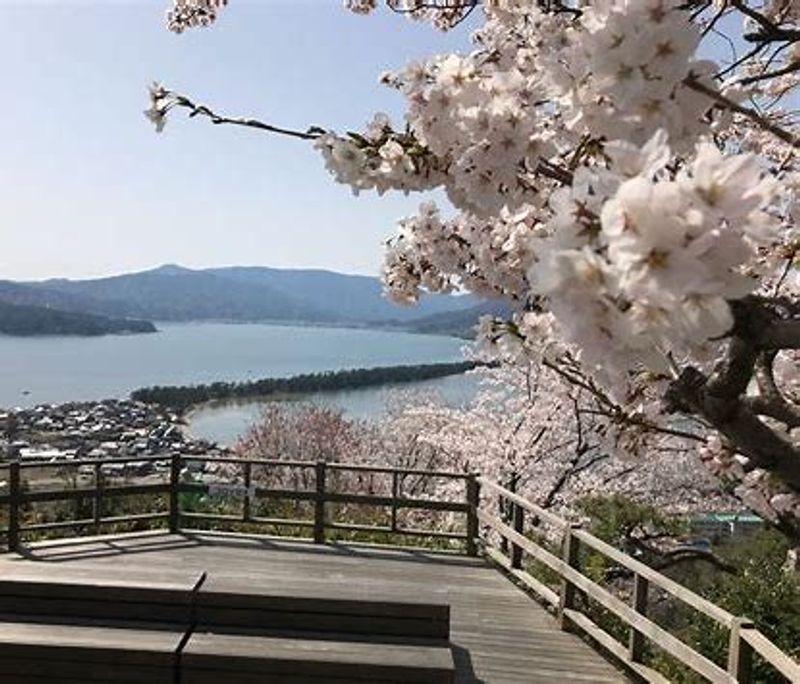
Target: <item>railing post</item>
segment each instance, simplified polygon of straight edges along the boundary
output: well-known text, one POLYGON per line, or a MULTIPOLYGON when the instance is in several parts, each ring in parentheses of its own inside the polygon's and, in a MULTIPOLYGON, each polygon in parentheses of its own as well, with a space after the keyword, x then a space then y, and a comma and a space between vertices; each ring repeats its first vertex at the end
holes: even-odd
MULTIPOLYGON (((557 612, 559 628, 566 631, 569 627, 569 621, 566 615, 566 610, 575 608, 576 586, 568 579, 562 576, 560 594, 560 599, 557 612)), ((562 552, 562 558, 567 565, 572 568, 578 570, 579 560, 579 540, 574 536, 573 531, 578 525, 571 525, 565 530, 563 539, 562 552)))
POLYGON ((94 487, 95 491, 93 499, 93 521, 95 533, 99 533, 102 516, 102 490, 103 484, 102 465, 99 461, 94 466, 94 487))
POLYGON ((468 506, 467 515, 467 530, 466 551, 468 556, 477 556, 477 543, 479 534, 478 511, 480 500, 480 485, 476 473, 470 473, 466 481, 466 502, 468 506))
POLYGON ((754 624, 749 619, 736 617, 731 626, 730 631, 728 657, 728 666, 727 670, 732 680, 741 684, 750 684, 752 680, 752 660, 753 650, 749 643, 741 638, 742 630, 754 628, 754 624))
POLYGON ((170 533, 174 534, 178 533, 180 526, 179 494, 180 479, 181 459, 180 453, 172 453, 171 458, 169 499, 169 529, 170 533))
POLYGON ((399 480, 398 473, 395 469, 392 473, 392 502, 391 511, 390 528, 393 533, 397 531, 397 500, 399 496, 399 480))
POLYGON ((243 464, 244 474, 244 483, 245 491, 243 501, 242 522, 249 522, 251 518, 251 498, 250 491, 252 480, 252 463, 248 461, 243 464))
MULTIPOLYGON (((505 499, 502 494, 498 494, 498 507, 501 521, 505 524, 512 525, 515 508, 515 504, 505 499)), ((516 493, 519 476, 516 472, 512 472, 507 484, 507 489, 513 493, 516 493)), ((505 555, 509 555, 509 541, 505 536, 501 536, 500 541, 500 550, 505 555)))
POLYGON ((323 461, 318 461, 315 466, 316 484, 315 512, 314 521, 314 543, 321 544, 325 543, 325 536, 326 488, 326 463, 323 461))
MULTIPOLYGON (((513 517, 513 528, 519 535, 524 535, 524 509, 519 505, 512 503, 513 517)), ((511 567, 515 569, 522 569, 523 549, 517 544, 512 542, 511 549, 511 567)))
MULTIPOLYGON (((645 615, 647 611, 647 606, 648 590, 649 584, 648 580, 637 573, 634 578, 633 592, 631 599, 631 604, 634 610, 640 614, 645 615)), ((631 626, 629 637, 628 651, 629 659, 633 662, 637 663, 642 661, 644 653, 645 640, 643 634, 631 626)))
POLYGON ((9 463, 9 516, 7 538, 9 551, 17 551, 19 547, 20 505, 20 497, 21 493, 20 482, 20 465, 19 461, 15 460, 9 463))

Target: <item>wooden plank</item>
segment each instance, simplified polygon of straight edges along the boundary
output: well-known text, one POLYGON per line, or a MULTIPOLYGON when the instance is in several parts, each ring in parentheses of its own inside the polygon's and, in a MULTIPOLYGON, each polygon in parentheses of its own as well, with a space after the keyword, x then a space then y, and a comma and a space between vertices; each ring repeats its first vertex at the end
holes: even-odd
POLYGON ((327 520, 326 515, 326 501, 327 497, 326 486, 326 465, 324 461, 318 461, 315 467, 315 487, 316 497, 314 505, 314 519, 313 538, 315 543, 320 544, 325 542, 325 532, 327 520))
POLYGON ((624 647, 611 636, 585 615, 573 609, 566 609, 567 617, 588 635, 633 670, 645 681, 654 684, 670 684, 669 680, 658 672, 640 663, 630 661, 628 653, 624 647))
POLYGON ((170 456, 148 455, 137 455, 133 456, 114 457, 113 459, 105 458, 84 458, 68 460, 59 460, 55 462, 45 463, 38 461, 29 462, 24 460, 19 462, 21 470, 60 467, 76 467, 84 465, 92 466, 100 465, 135 463, 143 462, 150 463, 161 463, 168 464, 170 460, 170 456))
MULTIPOLYGON (((634 580, 634 585, 631 600, 633 609, 639 614, 646 615, 647 611, 648 592, 649 584, 647 579, 636 573, 634 580)), ((645 644, 644 636, 634 628, 630 629, 628 652, 628 659, 633 662, 641 662, 643 657, 645 644)))
POLYGON ((479 536, 479 532, 478 520, 480 501, 480 486, 479 479, 472 473, 466 483, 467 523, 467 536, 466 549, 467 555, 472 557, 477 556, 479 536))
POLYGON ((191 604, 194 589, 198 584, 199 577, 194 573, 185 573, 183 581, 157 582, 117 576, 106 577, 99 573, 90 574, 72 573, 55 568, 22 567, 12 574, 4 573, 0 578, 0 613, 7 615, 24 615, 27 622, 34 615, 44 619, 67 618, 84 618, 114 620, 136 620, 187 625, 192 621, 191 604))
POLYGON ((566 567, 564 573, 569 581, 599 603, 622 619, 660 647, 712 682, 723 684, 729 684, 729 677, 724 670, 707 658, 693 649, 647 618, 638 614, 631 608, 601 587, 571 568, 566 567))
POLYGON ((117 684, 174 684, 177 662, 170 662, 162 666, 135 664, 124 662, 104 662, 96 663, 89 660, 80 661, 55 659, 52 651, 48 649, 44 656, 31 659, 4 658, 2 662, 2 675, 4 684, 21 684, 28 681, 46 682, 53 684, 96 682, 106 684, 112 683, 117 684))
MULTIPOLYGON (((557 609, 559 623, 559 627, 563 630, 568 628, 569 623, 565 611, 575 608, 576 586, 570 579, 568 573, 564 572, 561 580, 559 602, 557 609)), ((567 569, 573 569, 580 575, 578 567, 579 557, 579 543, 571 528, 567 528, 562 539, 562 559, 567 569)))
POLYGON ((170 478, 168 487, 169 499, 168 510, 169 508, 168 528, 171 533, 175 533, 180 529, 181 516, 179 496, 179 488, 182 462, 179 454, 172 454, 170 462, 170 478))
POLYGON ((250 463, 255 466, 272 467, 282 467, 300 469, 314 469, 316 461, 265 459, 234 457, 226 457, 203 455, 196 455, 182 454, 180 459, 184 462, 200 462, 243 465, 246 463, 250 463))
POLYGON ((1 622, 0 627, 0 660, 4 663, 8 659, 29 659, 33 660, 45 658, 54 661, 89 662, 98 663, 124 663, 132 665, 158 666, 171 667, 175 661, 175 653, 183 635, 183 631, 116 629, 70 625, 58 625, 12 622, 1 622))
POLYGON ((505 499, 519 506, 552 525, 558 529, 564 529, 569 527, 569 523, 563 519, 544 509, 528 501, 522 497, 493 481, 484 477, 480 477, 479 481, 481 485, 500 495, 505 499))
POLYGON ((606 543, 583 530, 576 530, 574 533, 582 542, 635 573, 645 578, 655 585, 728 628, 732 626, 734 619, 732 614, 698 595, 690 590, 606 543))
POLYGON ((234 677, 238 673, 269 675, 276 674, 325 678, 329 677, 350 678, 354 681, 378 681, 429 684, 452 684, 455 668, 449 648, 430 646, 368 643, 355 641, 312 640, 195 633, 186 645, 181 658, 181 668, 185 682, 192 682, 192 672, 207 670, 225 672, 234 677))
POLYGON ((198 607, 220 607, 285 612, 301 611, 310 613, 408 618, 419 618, 444 621, 450 620, 450 607, 445 603, 432 603, 418 599, 412 595, 401 600, 396 597, 371 598, 364 592, 361 598, 345 598, 338 587, 330 586, 325 594, 307 592, 303 593, 291 588, 281 587, 246 587, 238 578, 234 580, 219 578, 212 572, 197 593, 196 602, 198 607))
POLYGON ((623 602, 564 562, 535 544, 495 518, 481 512, 479 515, 482 521, 490 525, 503 535, 514 541, 527 552, 543 562, 560 574, 563 579, 583 591, 593 599, 615 614, 655 643, 712 682, 730 682, 727 674, 723 669, 645 617, 637 613, 623 602))
POLYGON ((454 479, 465 480, 469 478, 469 474, 461 472, 401 468, 332 462, 327 464, 328 468, 332 470, 369 472, 381 474, 391 474, 395 473, 401 476, 422 476, 431 478, 454 479))
POLYGON ((527 553, 556 572, 562 575, 562 571, 566 566, 564 561, 529 539, 518 533, 512 528, 506 525, 497 518, 482 511, 478 511, 478 520, 483 524, 490 526, 503 536, 513 541, 527 553))
POLYGON ((741 628, 741 639, 751 646, 755 652, 763 658, 774 668, 791 682, 800 682, 800 666, 797 662, 782 651, 758 630, 745 627, 741 628))
MULTIPOLYGON (((31 503, 95 498, 98 493, 95 487, 74 489, 26 491, 20 495, 20 503, 31 503)), ((103 488, 102 493, 103 497, 111 497, 144 494, 163 494, 169 492, 169 484, 145 484, 141 485, 128 485, 103 488)))
POLYGON ((559 603, 560 598, 558 594, 546 585, 526 572, 520 569, 513 568, 508 558, 495 549, 487 548, 483 551, 491 560, 501 566, 508 573, 536 594, 551 606, 556 607, 559 603))
POLYGON ((20 465, 18 461, 12 461, 9 465, 9 496, 8 503, 9 507, 7 537, 7 542, 9 550, 16 551, 19 546, 21 493, 20 486, 20 465))
POLYGON ((98 521, 93 518, 89 519, 81 519, 44 523, 29 524, 19 527, 20 532, 42 531, 51 530, 75 528, 77 529, 92 526, 136 522, 162 520, 168 517, 168 512, 154 512, 156 513, 136 514, 120 516, 103 517, 98 521))
POLYGON ((344 523, 327 523, 324 528, 331 530, 358 532, 393 534, 449 539, 456 541, 463 541, 467 538, 465 534, 442 531, 399 527, 393 529, 391 525, 385 526, 379 526, 363 525, 344 523))
POLYGON ((331 503, 343 503, 390 507, 418 509, 437 511, 464 513, 468 512, 468 504, 462 502, 412 498, 402 498, 394 499, 390 496, 367 495, 347 493, 326 492, 325 501, 331 503))
MULTIPOLYGON (((239 673, 233 674, 227 671, 202 669, 204 670, 188 670, 183 673, 181 684, 266 684, 264 674, 239 673)), ((310 677, 292 674, 273 674, 269 675, 268 684, 324 684, 354 684, 351 677, 343 678, 326 676, 323 680, 315 676, 310 677)), ((403 683, 383 682, 374 682, 374 684, 401 684, 403 683)), ((368 680, 361 680, 362 684, 367 684, 368 680)))
MULTIPOLYGON (((26 551, 29 557, 60 562, 39 565, 12 555, 7 562, 0 559, 0 575, 4 568, 38 567, 79 568, 81 572, 139 574, 155 580, 161 572, 167 577, 178 569, 206 572, 220 587, 243 593, 303 590, 309 596, 330 597, 334 587, 340 598, 441 603, 451 605, 451 635, 459 681, 481 680, 493 684, 620 684, 628 679, 577 636, 557 630, 552 616, 483 560, 419 549, 410 550, 350 543, 323 546, 252 535, 192 533, 191 538, 149 532, 35 544, 26 551)), ((216 684, 232 682, 213 670, 204 670, 205 682, 216 684)), ((330 678, 331 684, 353 684, 352 678, 330 678)), ((272 674, 269 682, 301 684, 272 674)), ((259 683, 265 679, 246 679, 243 673, 236 682, 259 683)))

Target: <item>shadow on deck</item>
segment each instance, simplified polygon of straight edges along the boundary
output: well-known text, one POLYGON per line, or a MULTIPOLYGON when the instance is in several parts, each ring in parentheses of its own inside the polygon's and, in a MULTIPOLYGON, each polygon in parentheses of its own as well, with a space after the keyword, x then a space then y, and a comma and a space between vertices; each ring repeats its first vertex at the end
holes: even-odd
MULTIPOLYGON (((217 592, 247 592, 255 596, 302 597, 315 600, 393 602, 450 606, 450 649, 456 668, 455 681, 460 684, 583 683, 623 682, 629 680, 579 637, 559 630, 554 617, 483 560, 424 551, 337 544, 321 545, 220 533, 185 534, 145 533, 139 534, 52 541, 33 545, 16 554, 0 555, 0 581, 39 572, 57 578, 102 576, 107 581, 135 578, 138 582, 177 583, 206 572, 217 592)), ((412 643, 398 637, 393 640, 396 644, 412 643)), ((365 636, 350 638, 363 643, 365 636)))

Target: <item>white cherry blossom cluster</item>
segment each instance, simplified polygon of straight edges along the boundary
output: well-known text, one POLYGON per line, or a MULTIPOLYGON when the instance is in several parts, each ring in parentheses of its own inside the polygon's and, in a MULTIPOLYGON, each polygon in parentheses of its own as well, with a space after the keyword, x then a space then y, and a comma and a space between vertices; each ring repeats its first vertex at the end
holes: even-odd
POLYGON ((386 426, 394 430, 405 424, 404 432, 411 432, 438 455, 437 467, 482 473, 491 479, 507 482, 514 473, 518 476, 518 491, 528 499, 573 519, 578 515, 576 504, 584 496, 619 494, 674 514, 739 509, 742 505, 731 497, 704 468, 692 446, 668 435, 649 435, 648 458, 619 447, 608 434, 608 423, 593 412, 592 398, 572 387, 548 368, 515 364, 477 371, 481 380, 480 391, 472 404, 463 408, 447 408, 433 402, 408 403, 386 426))
POLYGON ((176 33, 181 33, 188 29, 208 26, 216 21, 219 10, 227 4, 227 0, 173 0, 173 5, 168 11, 166 16, 167 28, 176 33))
POLYGON ((756 288, 757 282, 741 272, 767 234, 768 216, 765 212, 776 186, 765 178, 756 158, 749 155, 724 156, 712 144, 700 143, 691 162, 673 176, 662 168, 672 156, 661 133, 638 152, 622 145, 607 153, 616 158, 611 168, 618 170, 618 187, 606 198, 593 229, 576 232, 575 215, 590 204, 589 191, 601 196, 612 182, 605 171, 596 184, 575 184, 566 206, 561 198, 552 237, 541 241, 536 263, 528 273, 531 289, 545 295, 567 338, 582 350, 586 361, 610 377, 616 372, 623 377, 641 363, 655 370, 666 370, 666 357, 701 356, 709 340, 724 334, 733 324, 727 300, 739 298, 756 288), (625 170, 639 172, 626 178, 625 170))
MULTIPOLYGON (((461 287, 484 295, 505 297, 523 311, 544 304, 555 316, 559 332, 596 374, 625 393, 628 374, 641 364, 662 373, 674 359, 704 363, 713 344, 733 323, 727 300, 739 298, 757 287, 759 249, 775 239, 777 225, 766 212, 776 192, 757 156, 720 150, 710 137, 731 118, 721 116, 713 101, 686 82, 707 80, 715 64, 695 58, 701 32, 676 0, 608 0, 585 7, 577 20, 568 13, 547 14, 529 2, 486 4, 487 24, 476 34, 477 49, 472 54, 440 56, 385 78, 408 99, 407 122, 412 140, 431 155, 422 185, 442 185, 459 214, 448 220, 432 205, 423 205, 418 215, 403 220, 386 258, 385 280, 396 299, 413 302, 420 289, 447 291, 461 287)), ((356 188, 410 188, 411 164, 405 164, 402 172, 356 150, 356 144, 330 136, 325 160, 338 178, 356 188)))
POLYGON ((700 28, 688 22, 680 0, 605 0, 590 3, 581 16, 580 24, 565 31, 569 46, 563 51, 563 68, 552 75, 555 90, 560 92, 559 103, 563 106, 565 123, 577 131, 597 137, 628 140, 637 144, 645 143, 657 129, 665 129, 677 145, 689 143, 706 128, 701 116, 712 107, 708 99, 685 85, 685 79, 707 79, 717 68, 713 62, 698 60, 694 55, 700 41, 700 28))
POLYGON ((430 189, 444 183, 445 175, 440 169, 440 161, 408 133, 398 133, 393 130, 389 118, 380 112, 374 118, 363 134, 350 133, 345 138, 327 131, 315 141, 315 147, 321 152, 327 168, 339 182, 350 185, 355 195, 364 190, 374 190, 381 194, 391 189, 406 192, 430 189))
POLYGON ((464 213, 451 220, 444 220, 435 204, 430 202, 421 205, 417 214, 402 220, 396 237, 389 242, 384 269, 384 279, 394 300, 407 303, 416 301, 422 288, 430 291, 447 292, 463 287, 486 297, 516 297, 527 288, 525 273, 531 262, 531 230, 528 212, 522 210, 514 214, 504 211, 496 219, 481 219, 464 213))

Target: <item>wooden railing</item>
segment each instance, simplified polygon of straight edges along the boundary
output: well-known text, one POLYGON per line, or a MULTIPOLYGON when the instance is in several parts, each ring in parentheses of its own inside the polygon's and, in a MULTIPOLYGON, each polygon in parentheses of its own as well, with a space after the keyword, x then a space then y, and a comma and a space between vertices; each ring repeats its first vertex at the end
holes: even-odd
POLYGON ((482 493, 482 501, 492 507, 479 507, 476 516, 482 528, 481 540, 485 555, 500 565, 541 599, 553 608, 563 629, 579 628, 612 653, 646 681, 663 683, 669 680, 643 663, 645 644, 649 642, 672 656, 708 681, 717 683, 752 682, 753 653, 757 654, 790 682, 800 682, 800 665, 771 642, 747 619, 732 614, 587 532, 486 478, 480 477, 477 481, 482 493), (651 587, 666 593, 727 629, 729 634, 727 667, 722 667, 680 640, 647 617, 648 594, 651 587), (580 558, 581 546, 598 553, 629 572, 634 579, 629 605, 582 572, 580 558), (628 644, 621 643, 578 608, 579 593, 600 605, 629 627, 628 644), (524 569, 526 557, 542 563, 560 579, 560 588, 556 591, 524 569), (541 531, 546 525, 549 539, 561 546, 559 555, 534 540, 533 530, 541 531), (502 510, 506 514, 499 517, 489 510, 502 510), (497 537, 505 541, 496 545, 497 537))
POLYGON ((0 488, 0 511, 7 506, 7 525, 5 530, 6 546, 11 550, 17 550, 26 535, 62 529, 80 531, 87 528, 97 532, 109 525, 137 522, 165 521, 170 532, 178 532, 185 526, 212 522, 225 524, 246 523, 252 527, 267 526, 272 528, 309 529, 315 543, 325 543, 327 531, 382 534, 446 539, 462 543, 466 554, 475 556, 477 552, 477 487, 476 476, 462 473, 324 462, 228 458, 175 454, 168 457, 131 457, 101 460, 75 460, 56 463, 22 462, 16 461, 0 464, 0 481, 6 479, 5 495, 0 488), (92 517, 34 523, 25 522, 24 510, 31 505, 39 503, 92 500, 92 517), (448 500, 414 497, 403 493, 403 481, 410 477, 464 482, 461 500, 448 500), (462 532, 428 528, 405 527, 399 523, 398 511, 409 509, 457 514, 463 517, 462 532), (329 481, 337 473, 390 477, 391 494, 386 495, 334 491, 329 481), (31 488, 32 479, 22 477, 28 471, 68 470, 76 472, 91 468, 91 482, 85 486, 31 488), (332 519, 329 509, 335 504, 389 508, 389 525, 353 524, 332 519), (132 495, 150 495, 166 497, 165 505, 155 510, 120 516, 103 515, 104 502, 132 495), (237 514, 188 511, 181 507, 182 494, 221 494, 229 499, 241 499, 237 514), (281 500, 295 503, 306 502, 313 504, 313 516, 308 518, 264 517, 253 514, 254 503, 268 500, 281 500), (109 484, 108 470, 128 464, 148 464, 159 467, 163 482, 109 484), (310 474, 310 489, 264 487, 253 476, 253 470, 259 468, 264 472, 287 469, 310 474), (236 483, 200 481, 186 474, 193 463, 232 467, 240 470, 236 483))
POLYGON ((211 457, 175 454, 169 457, 133 457, 109 460, 79 460, 57 463, 0 463, 0 512, 6 509, 6 546, 17 551, 25 537, 53 530, 100 531, 109 525, 138 522, 148 525, 162 520, 171 532, 208 523, 309 530, 309 539, 324 544, 328 533, 371 533, 436 538, 461 543, 466 554, 476 556, 480 550, 553 608, 562 629, 581 629, 648 682, 667 682, 664 677, 643 662, 646 643, 650 642, 711 682, 750 682, 755 653, 791 682, 800 682, 800 666, 768 640, 747 618, 735 616, 594 536, 489 479, 472 474, 337 463, 211 457), (648 617, 648 594, 652 588, 666 593, 729 630, 728 666, 722 667, 683 642, 648 617), (626 570, 634 580, 629 604, 582 572, 580 550, 592 550, 626 570), (91 500, 91 517, 51 522, 26 522, 26 509, 37 503, 91 500), (457 532, 430 527, 403 527, 397 512, 408 509, 455 514, 461 521, 457 532), (336 491, 330 480, 343 473, 390 478, 388 495, 336 491), (411 496, 404 492, 405 478, 445 480, 463 487, 457 500, 411 496), (338 504, 388 508, 388 525, 355 524, 336 520, 330 508, 338 504), (225 494, 241 502, 235 514, 191 511, 182 505, 182 494, 225 494), (156 510, 121 516, 104 515, 104 502, 132 495, 156 495, 165 500, 156 510), (628 644, 622 644, 580 608, 580 595, 592 599, 629 627, 628 644), (314 513, 306 518, 264 517, 254 514, 259 502, 278 500, 308 504, 314 513), (91 480, 86 486, 32 486, 57 479, 23 477, 33 470, 81 469, 91 480), (264 474, 287 468, 306 475, 307 489, 264 486, 264 474), (121 477, 110 478, 108 471, 129 464, 151 464, 156 472, 148 477, 161 481, 130 484, 121 477), (235 482, 208 482, 191 475, 193 462, 237 469, 235 482), (526 560, 533 559, 547 568, 558 580, 557 590, 526 570, 526 560), (542 527, 550 531, 548 538, 561 548, 554 554, 552 545, 534 541, 542 527))

